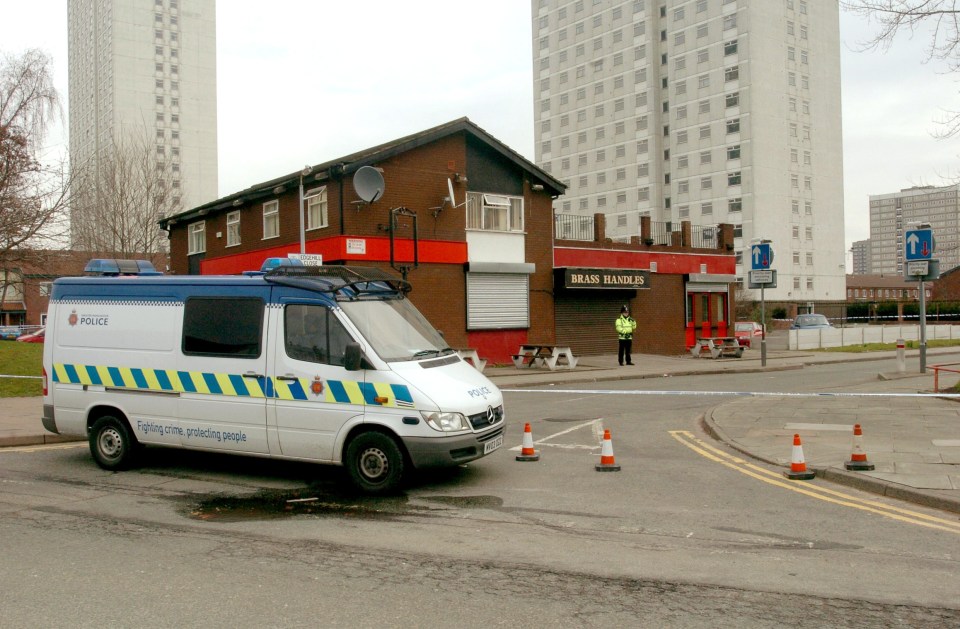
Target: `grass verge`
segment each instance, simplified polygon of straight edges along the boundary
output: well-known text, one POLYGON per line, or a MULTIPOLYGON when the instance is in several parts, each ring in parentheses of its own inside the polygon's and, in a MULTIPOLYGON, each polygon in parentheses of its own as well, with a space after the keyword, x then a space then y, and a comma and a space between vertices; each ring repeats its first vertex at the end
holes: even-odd
MULTIPOLYGON (((888 351, 897 349, 896 343, 870 343, 859 345, 849 345, 838 347, 823 348, 819 351, 830 352, 857 353, 880 351, 888 351)), ((935 339, 927 341, 927 348, 942 347, 960 346, 960 339, 935 339)), ((905 341, 905 349, 919 349, 919 341, 905 341)))
POLYGON ((4 376, 42 376, 42 362, 43 344, 35 343, 21 343, 6 340, 0 342, 0 398, 15 397, 38 396, 42 394, 42 380, 38 378, 12 378, 4 376))

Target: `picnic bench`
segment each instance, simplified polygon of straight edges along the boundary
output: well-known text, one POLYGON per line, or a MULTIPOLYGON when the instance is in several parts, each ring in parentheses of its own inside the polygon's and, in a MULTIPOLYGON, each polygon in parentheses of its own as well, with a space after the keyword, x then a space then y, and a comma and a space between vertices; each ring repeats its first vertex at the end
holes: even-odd
POLYGON ((482 373, 488 360, 480 358, 476 349, 470 348, 460 348, 455 350, 459 357, 466 362, 468 362, 475 368, 482 373))
POLYGON ((736 337, 703 337, 696 340, 694 344, 690 349, 690 353, 695 357, 700 358, 709 353, 711 358, 716 359, 722 356, 730 356, 738 358, 742 357, 744 349, 740 344, 736 337))
POLYGON ((571 370, 576 366, 577 360, 569 346, 565 346, 541 343, 521 344, 517 354, 512 355, 512 360, 517 368, 546 367, 554 371, 558 366, 565 366, 571 370))

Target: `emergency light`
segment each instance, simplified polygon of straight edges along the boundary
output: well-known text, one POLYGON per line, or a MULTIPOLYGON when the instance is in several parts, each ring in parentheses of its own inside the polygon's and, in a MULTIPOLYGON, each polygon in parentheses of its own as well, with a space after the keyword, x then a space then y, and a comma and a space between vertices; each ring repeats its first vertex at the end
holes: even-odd
POLYGON ((91 259, 84 268, 84 273, 92 275, 107 276, 158 276, 163 274, 157 270, 149 260, 105 259, 91 259))

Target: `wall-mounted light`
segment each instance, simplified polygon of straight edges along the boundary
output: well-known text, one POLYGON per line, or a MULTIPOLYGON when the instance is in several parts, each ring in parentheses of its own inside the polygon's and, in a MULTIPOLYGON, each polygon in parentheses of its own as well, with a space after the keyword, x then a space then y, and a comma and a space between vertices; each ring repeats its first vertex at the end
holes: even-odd
POLYGON ((237 207, 243 205, 243 200, 239 198, 237 199, 236 199, 232 202, 232 206, 237 207))
POLYGON ((463 175, 459 173, 454 173, 453 178, 455 182, 460 183, 467 183, 467 179, 466 175, 463 175))
POLYGON ((544 191, 544 186, 541 184, 533 184, 531 187, 533 191, 540 192, 544 191))
POLYGON ((285 189, 283 185, 278 185, 273 189, 273 193, 277 195, 279 195, 283 193, 285 189))

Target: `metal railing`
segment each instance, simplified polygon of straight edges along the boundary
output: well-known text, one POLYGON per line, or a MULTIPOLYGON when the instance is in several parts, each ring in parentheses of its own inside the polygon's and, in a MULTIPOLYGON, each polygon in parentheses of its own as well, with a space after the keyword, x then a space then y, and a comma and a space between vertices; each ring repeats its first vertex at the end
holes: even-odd
POLYGON ((555 228, 555 237, 558 239, 569 240, 590 241, 594 241, 594 218, 590 216, 563 214, 557 214, 554 216, 555 228))
POLYGON ((691 228, 691 241, 689 245, 694 248, 716 249, 718 246, 719 230, 719 226, 703 226, 693 225, 691 228))
POLYGON ((651 221, 650 233, 650 237, 654 242, 651 244, 670 246, 672 243, 673 223, 669 222, 655 222, 651 221))
POLYGON ((955 369, 949 368, 955 365, 960 365, 960 363, 948 363, 946 364, 930 366, 934 373, 934 393, 940 393, 939 382, 939 372, 942 371, 960 374, 960 369, 955 369))

